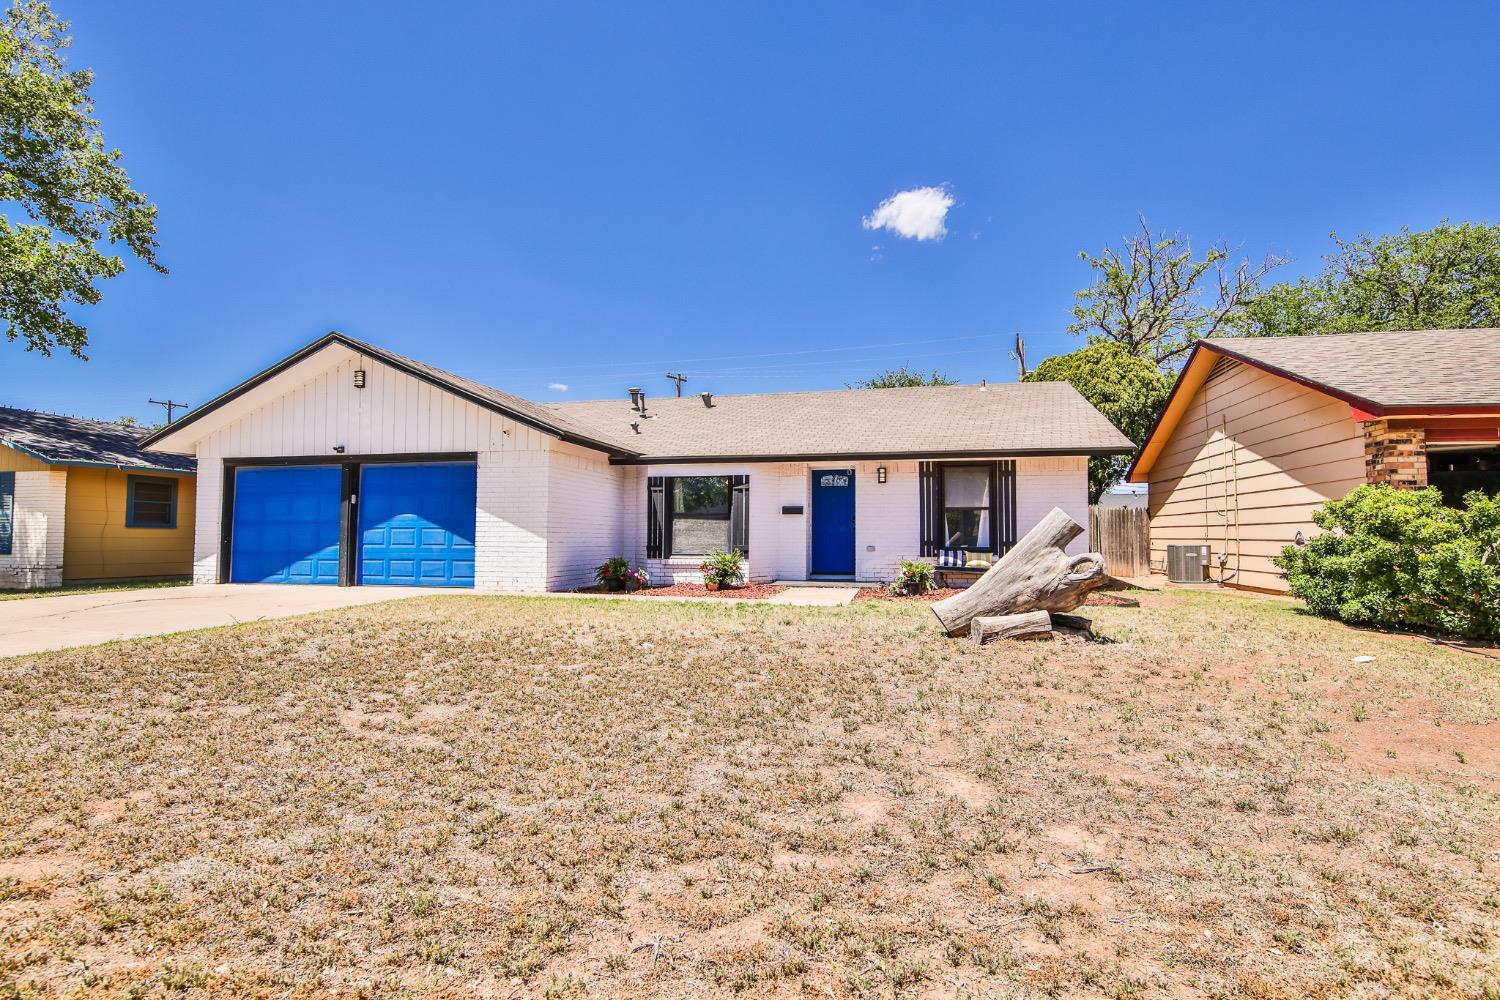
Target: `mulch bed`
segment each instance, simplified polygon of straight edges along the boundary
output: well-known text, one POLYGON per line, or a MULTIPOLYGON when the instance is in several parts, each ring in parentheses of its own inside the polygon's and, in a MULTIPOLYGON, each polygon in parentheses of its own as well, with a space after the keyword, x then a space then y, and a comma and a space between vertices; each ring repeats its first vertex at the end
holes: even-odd
POLYGON ((936 602, 961 592, 961 588, 936 588, 920 595, 894 596, 886 588, 861 588, 853 600, 882 600, 904 602, 936 602))
MULTIPOLYGON (((861 588, 853 600, 881 600, 903 602, 937 602, 961 592, 961 588, 936 588, 920 595, 894 596, 886 588, 861 588)), ((1124 607, 1134 607, 1140 605, 1138 600, 1105 592, 1096 592, 1088 595, 1085 601, 1085 606, 1124 607)))
MULTIPOLYGON (((773 596, 787 589, 786 587, 767 584, 749 584, 734 588, 711 591, 704 585, 699 583, 680 583, 671 585, 650 587, 633 592, 622 592, 615 596, 686 597, 702 597, 736 599, 761 599, 773 596)), ((598 586, 581 591, 588 593, 603 593, 598 586)))

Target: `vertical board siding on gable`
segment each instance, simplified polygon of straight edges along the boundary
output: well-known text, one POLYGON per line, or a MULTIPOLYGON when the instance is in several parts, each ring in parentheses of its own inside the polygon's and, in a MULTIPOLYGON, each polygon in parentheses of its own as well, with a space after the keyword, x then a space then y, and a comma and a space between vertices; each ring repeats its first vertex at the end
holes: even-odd
POLYGON ((1219 364, 1195 396, 1150 473, 1151 562, 1160 568, 1165 564, 1167 544, 1209 543, 1215 554, 1211 568, 1218 577, 1217 552, 1229 552, 1226 568, 1234 584, 1284 592, 1286 583, 1270 560, 1301 531, 1306 535, 1316 531, 1310 515, 1327 500, 1339 498, 1364 481, 1364 445, 1347 403, 1253 367, 1226 360, 1219 364))
POLYGON ((177 520, 174 528, 126 528, 127 482, 131 474, 120 470, 74 468, 69 470, 63 570, 64 581, 187 576, 193 569, 195 510, 195 482, 192 476, 151 475, 177 481, 177 520))
POLYGON ((62 581, 67 495, 67 471, 48 469, 44 471, 17 471, 15 475, 11 554, 0 556, 0 589, 18 589, 60 586, 62 581))
POLYGON ((347 455, 374 454, 477 452, 476 589, 544 591, 548 580, 548 452, 555 441, 550 436, 471 403, 370 358, 362 360, 346 352, 282 394, 237 417, 199 442, 193 574, 196 583, 218 582, 224 458, 327 456, 331 463, 341 460, 333 448, 342 445, 347 455), (362 366, 366 372, 366 389, 353 389, 353 371, 362 366))

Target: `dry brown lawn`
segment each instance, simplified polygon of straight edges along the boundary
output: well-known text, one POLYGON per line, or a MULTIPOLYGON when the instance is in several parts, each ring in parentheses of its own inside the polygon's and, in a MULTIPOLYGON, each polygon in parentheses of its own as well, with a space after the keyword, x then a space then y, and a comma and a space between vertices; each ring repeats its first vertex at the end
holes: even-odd
POLYGON ((0 661, 0 995, 352 996, 1497 997, 1500 986, 1500 660, 1415 639, 1358 632, 1303 616, 1287 603, 1214 594, 1160 593, 1136 609, 1091 609, 1110 642, 972 648, 940 637, 928 607, 873 601, 837 610, 609 601, 443 597, 0 661))

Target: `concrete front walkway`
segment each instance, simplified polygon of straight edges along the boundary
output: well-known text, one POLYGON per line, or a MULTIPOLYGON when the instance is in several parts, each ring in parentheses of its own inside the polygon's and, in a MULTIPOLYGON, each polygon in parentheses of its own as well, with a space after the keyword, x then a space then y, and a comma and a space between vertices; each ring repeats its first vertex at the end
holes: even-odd
POLYGON ((0 656, 20 655, 95 643, 278 618, 415 596, 436 596, 454 591, 412 587, 344 587, 235 584, 157 588, 0 601, 0 656))

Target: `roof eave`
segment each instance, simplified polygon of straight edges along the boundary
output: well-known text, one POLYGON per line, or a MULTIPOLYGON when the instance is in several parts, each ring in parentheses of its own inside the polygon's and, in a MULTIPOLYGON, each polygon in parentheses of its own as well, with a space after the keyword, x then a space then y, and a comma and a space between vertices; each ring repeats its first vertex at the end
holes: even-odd
POLYGON ((0 445, 11 449, 50 466, 65 468, 95 468, 133 472, 179 475, 196 475, 196 469, 182 469, 152 465, 134 465, 98 460, 68 459, 60 459, 23 444, 10 439, 0 439, 0 445))
POLYGON ((996 448, 934 451, 821 452, 793 454, 738 454, 640 455, 622 458, 610 458, 610 464, 617 465, 727 464, 736 463, 750 464, 788 462, 930 460, 1051 456, 1062 457, 1101 457, 1127 455, 1135 451, 1133 447, 1109 446, 1069 448, 996 448))

